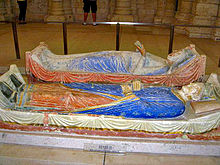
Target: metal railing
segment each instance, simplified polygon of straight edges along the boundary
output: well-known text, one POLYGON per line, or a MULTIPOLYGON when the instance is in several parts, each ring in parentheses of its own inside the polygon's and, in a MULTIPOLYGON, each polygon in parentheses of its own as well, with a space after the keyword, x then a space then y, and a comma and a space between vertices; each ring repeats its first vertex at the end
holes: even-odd
MULTIPOLYGON (((118 51, 120 50, 120 27, 121 25, 136 26, 153 26, 166 27, 170 28, 169 46, 168 53, 168 54, 172 53, 173 49, 173 44, 174 38, 175 32, 174 34, 175 28, 176 27, 188 27, 207 28, 220 28, 220 26, 216 26, 200 25, 178 24, 162 24, 148 23, 144 23, 126 22, 96 22, 97 25, 116 25, 116 46, 115 50, 118 51)), ((32 22, 30 21, 27 23, 61 23, 63 28, 63 36, 64 54, 66 55, 68 54, 68 50, 67 33, 68 33, 67 28, 67 24, 74 24, 71 22, 48 22, 36 21, 32 22)), ((20 53, 19 48, 18 35, 17 30, 16 21, 0 21, 0 23, 11 23, 12 25, 13 35, 15 48, 16 54, 16 58, 19 59, 20 59, 20 53)), ((218 67, 220 67, 220 59, 219 57, 219 62, 218 67)), ((89 23, 87 24, 91 24, 93 23, 89 23)))

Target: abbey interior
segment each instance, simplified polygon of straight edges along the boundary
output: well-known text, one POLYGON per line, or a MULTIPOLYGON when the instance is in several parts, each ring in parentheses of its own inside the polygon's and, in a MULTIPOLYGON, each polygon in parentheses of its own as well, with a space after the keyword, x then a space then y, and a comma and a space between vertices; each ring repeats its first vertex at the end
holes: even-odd
MULTIPOLYGON (((213 26, 220 26, 220 0, 97 0, 97 22, 151 23, 157 26, 141 26, 121 25, 119 41, 119 51, 115 51, 115 41, 117 37, 115 25, 82 25, 84 16, 83 5, 83 0, 27 0, 26 24, 18 24, 19 12, 19 6, 15 0, 0 0, 0 129, 0 164, 125 164, 177 164, 209 164, 218 165, 220 161, 220 76, 220 58, 219 51, 220 29, 213 26), (67 22, 67 30, 68 56, 64 55, 63 48, 64 30, 59 22, 67 22), (170 38, 170 25, 183 25, 175 27, 172 53, 167 54, 170 38), (14 27, 16 28, 18 40, 15 39, 14 27), (20 51, 20 58, 16 58, 16 52, 20 51), (17 27, 11 25, 15 20, 17 27), (16 41, 20 49, 16 49, 16 41)), ((93 22, 92 17, 88 16, 88 22, 93 22)))
MULTIPOLYGON (((219 0, 97 0, 98 8, 97 21, 101 22, 108 21, 121 21, 134 22, 161 23, 167 24, 171 23, 182 24, 199 25, 218 26, 220 23, 219 0)), ((82 0, 28 0, 27 20, 32 21, 68 21, 72 22, 74 21, 78 22, 82 21, 83 17, 83 4, 82 0)), ((211 38, 217 41, 220 35, 218 29, 213 29, 205 28, 207 29, 195 28, 180 28, 179 32, 184 33, 191 37, 206 38, 211 38)), ((18 14, 18 8, 15 1, 9 0, 0 0, 0 20, 10 20, 14 15, 14 13, 18 14)))

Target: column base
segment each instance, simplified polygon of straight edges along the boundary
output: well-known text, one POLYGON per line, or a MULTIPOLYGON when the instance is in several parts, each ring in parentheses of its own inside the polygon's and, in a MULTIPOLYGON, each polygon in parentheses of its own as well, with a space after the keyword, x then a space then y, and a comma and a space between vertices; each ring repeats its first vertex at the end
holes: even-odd
POLYGON ((74 19, 73 15, 65 15, 66 21, 69 22, 73 22, 74 20, 74 19))
POLYGON ((134 19, 133 15, 117 15, 115 14, 111 19, 112 22, 133 22, 134 20, 134 19))
POLYGON ((159 24, 163 23, 162 22, 162 17, 155 17, 154 19, 154 23, 159 24))
POLYGON ((213 40, 216 41, 220 41, 220 31, 217 29, 214 33, 212 37, 213 40))
POLYGON ((2 15, 0 15, 0 21, 5 21, 5 17, 2 15))
POLYGON ((46 22, 65 22, 66 20, 65 16, 59 16, 49 15, 45 17, 44 20, 46 22))
POLYGON ((187 34, 186 29, 186 27, 175 27, 175 32, 179 34, 187 34))
POLYGON ((189 27, 191 28, 187 28, 187 32, 189 37, 192 38, 211 38, 212 36, 212 29, 210 28, 193 28, 189 27))

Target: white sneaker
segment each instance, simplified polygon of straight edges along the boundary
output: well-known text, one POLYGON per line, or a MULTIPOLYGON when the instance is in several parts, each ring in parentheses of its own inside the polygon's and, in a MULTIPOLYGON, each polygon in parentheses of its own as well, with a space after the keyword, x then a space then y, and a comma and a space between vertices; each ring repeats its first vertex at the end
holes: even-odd
POLYGON ((85 22, 83 22, 82 25, 87 25, 87 23, 85 22))
POLYGON ((96 22, 93 22, 93 26, 96 26, 97 25, 96 22))

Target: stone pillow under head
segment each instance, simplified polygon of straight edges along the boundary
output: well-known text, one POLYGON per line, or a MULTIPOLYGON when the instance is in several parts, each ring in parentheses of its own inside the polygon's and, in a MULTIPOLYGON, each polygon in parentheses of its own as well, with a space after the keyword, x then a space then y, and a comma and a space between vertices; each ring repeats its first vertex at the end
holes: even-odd
POLYGON ((16 102, 16 100, 17 92, 12 89, 8 84, 4 82, 0 82, 0 91, 4 96, 6 98, 11 102, 16 102))
POLYGON ((23 91, 24 84, 19 80, 15 74, 11 74, 9 77, 16 88, 16 89, 18 92, 23 91))
POLYGON ((194 111, 196 115, 201 115, 209 113, 214 112, 220 111, 220 103, 215 100, 211 100, 209 101, 202 101, 192 102, 190 103, 192 108, 194 111))

